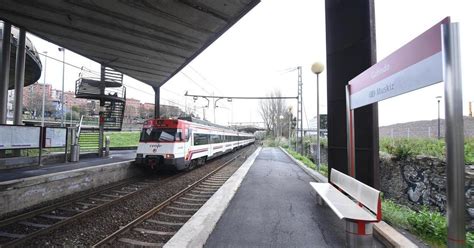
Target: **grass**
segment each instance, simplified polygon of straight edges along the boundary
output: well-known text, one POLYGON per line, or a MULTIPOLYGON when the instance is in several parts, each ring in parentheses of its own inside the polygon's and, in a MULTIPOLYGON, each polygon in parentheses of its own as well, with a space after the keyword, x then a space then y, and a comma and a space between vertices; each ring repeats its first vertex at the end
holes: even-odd
POLYGON ((109 132, 105 133, 105 136, 109 136, 110 138, 110 143, 111 141, 110 147, 129 147, 138 146, 139 141, 140 133, 139 131, 133 131, 129 132, 109 132))
MULTIPOLYGON (((316 164, 315 164, 307 157, 300 154, 293 150, 284 148, 291 156, 300 161, 309 168, 316 170, 316 164)), ((321 164, 319 172, 320 173, 325 176, 327 177, 328 175, 328 168, 326 164, 321 164)))
MULTIPOLYGON (((433 247, 446 247, 447 233, 447 228, 446 217, 438 212, 431 211, 426 208, 419 211, 415 211, 405 206, 395 203, 390 200, 383 200, 382 202, 383 220, 394 226, 408 230, 433 247)), ((468 247, 474 247, 474 232, 469 232, 466 234, 467 238, 466 242, 468 247)))

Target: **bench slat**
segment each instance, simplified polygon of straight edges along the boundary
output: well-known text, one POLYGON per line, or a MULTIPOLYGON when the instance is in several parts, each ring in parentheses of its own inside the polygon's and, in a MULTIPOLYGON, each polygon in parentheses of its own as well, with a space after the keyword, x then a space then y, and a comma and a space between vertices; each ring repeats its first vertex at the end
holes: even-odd
POLYGON ((356 179, 338 171, 334 169, 331 169, 331 178, 330 182, 338 187, 362 204, 375 213, 379 212, 378 211, 378 205, 379 201, 380 191, 377 190, 361 182, 356 179))
POLYGON ((377 218, 371 214, 366 210, 360 207, 346 196, 330 184, 326 183, 320 183, 310 182, 310 184, 324 200, 327 203, 340 219, 349 219, 367 221, 377 221, 377 218))

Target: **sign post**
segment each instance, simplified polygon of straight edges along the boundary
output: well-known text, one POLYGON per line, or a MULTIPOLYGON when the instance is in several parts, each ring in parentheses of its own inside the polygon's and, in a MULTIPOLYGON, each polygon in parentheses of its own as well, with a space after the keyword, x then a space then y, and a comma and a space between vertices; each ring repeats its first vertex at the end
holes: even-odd
POLYGON ((465 178, 463 122, 462 109, 462 88, 460 62, 458 23, 449 23, 451 18, 447 17, 437 24, 384 59, 352 79, 346 87, 348 172, 350 176, 356 177, 357 173, 355 162, 354 109, 444 81, 445 85, 446 131, 447 163, 447 211, 448 233, 447 241, 448 247, 465 247, 465 207, 464 184, 465 178))
POLYGON ((443 58, 445 86, 446 131, 447 163, 447 209, 448 231, 448 247, 465 247, 465 197, 464 193, 465 181, 464 140, 463 124, 462 105, 462 87, 459 44, 459 36, 458 23, 443 25, 442 35, 443 39, 443 58))

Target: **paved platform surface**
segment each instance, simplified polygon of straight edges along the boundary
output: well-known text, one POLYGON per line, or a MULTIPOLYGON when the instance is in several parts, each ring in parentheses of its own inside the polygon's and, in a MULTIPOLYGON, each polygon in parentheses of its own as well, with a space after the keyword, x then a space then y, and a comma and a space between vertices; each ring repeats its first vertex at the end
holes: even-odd
POLYGON ((308 182, 315 181, 289 159, 279 148, 264 148, 261 152, 248 172, 237 192, 209 237, 204 247, 344 247, 345 233, 344 222, 339 220, 335 214, 327 207, 317 207, 308 182))
POLYGON ((105 158, 100 158, 96 157, 90 158, 86 158, 82 159, 78 162, 74 162, 49 164, 44 166, 35 166, 20 168, 5 170, 0 171, 0 182, 42 175, 72 170, 89 167, 118 162, 132 160, 135 158, 136 150, 122 150, 120 151, 111 151, 109 157, 105 158))

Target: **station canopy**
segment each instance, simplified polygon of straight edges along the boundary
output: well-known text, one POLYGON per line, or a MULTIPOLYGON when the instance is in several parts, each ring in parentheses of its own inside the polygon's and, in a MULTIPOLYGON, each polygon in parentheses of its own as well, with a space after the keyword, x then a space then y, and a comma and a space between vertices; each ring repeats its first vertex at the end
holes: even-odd
POLYGON ((257 4, 260 0, 145 0, 137 1, 97 0, 0 0, 0 18, 26 30, 44 39, 95 61, 105 66, 113 68, 127 75, 152 86, 157 87, 162 85, 178 72, 257 4))

